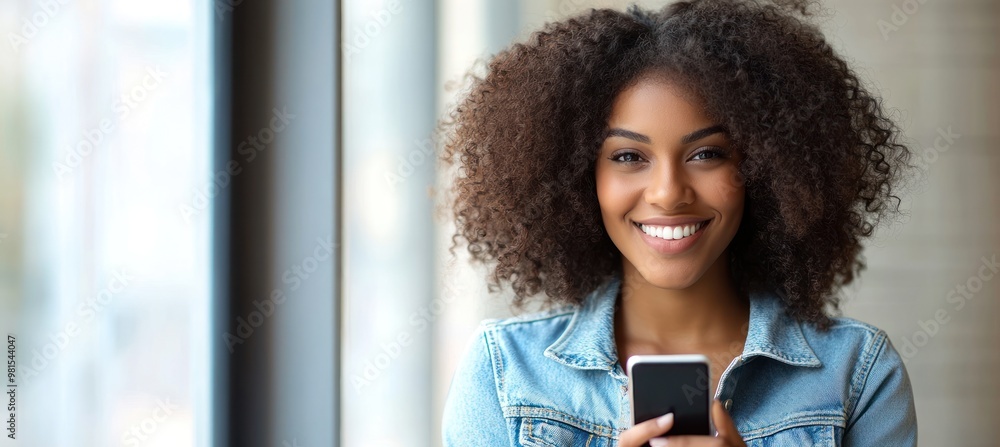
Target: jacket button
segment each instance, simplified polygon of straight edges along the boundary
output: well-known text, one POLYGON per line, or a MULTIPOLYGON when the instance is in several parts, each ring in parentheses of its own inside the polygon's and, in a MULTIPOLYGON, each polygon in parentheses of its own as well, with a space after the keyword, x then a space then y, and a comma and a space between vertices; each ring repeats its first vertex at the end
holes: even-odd
POLYGON ((729 411, 731 409, 732 405, 732 399, 728 399, 724 402, 724 406, 725 410, 729 411))

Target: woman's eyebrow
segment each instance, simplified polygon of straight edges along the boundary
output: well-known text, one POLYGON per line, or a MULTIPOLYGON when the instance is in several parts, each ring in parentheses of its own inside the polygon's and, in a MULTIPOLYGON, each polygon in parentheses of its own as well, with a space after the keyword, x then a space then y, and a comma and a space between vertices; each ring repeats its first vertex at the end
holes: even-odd
POLYGON ((683 144, 687 144, 701 139, 713 134, 718 133, 728 133, 723 125, 714 125, 696 131, 682 137, 681 142, 683 144))
MULTIPOLYGON (((723 125, 713 125, 708 127, 698 130, 684 136, 680 140, 682 144, 687 144, 717 133, 728 133, 723 125)), ((604 139, 615 136, 627 138, 645 144, 650 144, 651 140, 648 136, 629 130, 618 128, 611 128, 605 131, 604 139)))
POLYGON ((651 144, 651 139, 647 136, 631 131, 619 128, 612 128, 605 131, 604 139, 606 139, 615 136, 627 138, 641 143, 647 144, 651 144))

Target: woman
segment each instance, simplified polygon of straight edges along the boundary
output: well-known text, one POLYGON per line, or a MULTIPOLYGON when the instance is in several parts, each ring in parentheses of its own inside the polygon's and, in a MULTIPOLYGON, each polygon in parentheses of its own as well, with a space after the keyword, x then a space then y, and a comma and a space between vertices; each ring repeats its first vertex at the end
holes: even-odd
POLYGON ((916 445, 916 419, 910 382, 900 357, 882 330, 860 321, 836 316, 839 290, 863 270, 861 240, 900 205, 893 192, 911 156, 878 100, 805 19, 810 13, 806 4, 700 0, 670 4, 658 12, 597 10, 545 28, 496 55, 445 124, 449 137, 442 158, 458 165, 453 210, 458 229, 451 250, 463 237, 474 260, 492 263, 491 288, 510 282, 518 305, 542 291, 549 310, 502 320, 485 320, 455 373, 445 407, 443 430, 445 445, 717 446, 916 445), (702 354, 711 359, 714 436, 670 436, 672 414, 632 426, 624 363, 632 354, 702 354))

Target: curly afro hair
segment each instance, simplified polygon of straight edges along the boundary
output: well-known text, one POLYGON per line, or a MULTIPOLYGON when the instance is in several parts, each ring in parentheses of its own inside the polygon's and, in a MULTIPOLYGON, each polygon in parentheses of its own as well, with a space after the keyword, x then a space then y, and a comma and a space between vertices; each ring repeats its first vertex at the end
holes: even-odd
POLYGON ((743 293, 761 289, 780 293, 791 316, 825 329, 830 323, 826 305, 839 312, 839 291, 864 269, 861 239, 870 236, 881 221, 899 210, 898 184, 911 156, 898 127, 873 94, 866 90, 855 73, 806 19, 812 14, 806 1, 694 0, 670 4, 655 12, 632 6, 625 12, 599 8, 561 22, 548 23, 524 42, 515 43, 489 59, 486 74, 472 75, 469 89, 438 129, 448 135, 441 156, 447 166, 458 166, 449 203, 457 227, 450 252, 465 238, 473 261, 495 265, 489 277, 490 291, 509 281, 515 294, 514 304, 522 307, 526 299, 544 291, 546 304, 577 303, 609 276, 621 270, 621 255, 603 227, 596 191, 594 167, 614 97, 645 73, 661 74, 698 97, 707 115, 725 126, 731 142, 744 156, 738 167, 747 187, 742 224, 729 248, 733 279, 743 293))

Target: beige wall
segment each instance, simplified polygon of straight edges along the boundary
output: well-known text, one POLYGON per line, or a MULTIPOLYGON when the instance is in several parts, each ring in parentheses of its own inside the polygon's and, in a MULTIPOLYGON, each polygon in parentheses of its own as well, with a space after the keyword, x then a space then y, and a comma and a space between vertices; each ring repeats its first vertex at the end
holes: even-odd
MULTIPOLYGON (((915 393, 921 445, 986 446, 997 445, 994 418, 1000 414, 1000 388, 991 372, 1000 369, 1000 299, 1000 279, 981 281, 978 276, 984 261, 1000 254, 1000 152, 1000 50, 998 46, 1000 2, 964 0, 927 0, 896 29, 883 36, 878 21, 892 22, 893 6, 903 7, 903 1, 838 0, 823 3, 832 11, 818 20, 832 43, 882 95, 887 106, 898 110, 901 123, 914 147, 928 163, 920 178, 904 193, 903 202, 909 213, 907 220, 883 230, 865 251, 869 268, 860 281, 845 294, 844 314, 885 328, 894 344, 904 355, 915 393), (983 287, 958 309, 956 289, 959 284, 975 287, 981 282, 983 287), (932 149, 939 132, 949 130, 959 136, 947 147, 932 149), (946 323, 929 323, 937 318, 946 323)), ((455 356, 480 318, 506 314, 499 298, 486 296, 481 286, 483 274, 460 265, 440 270, 450 284, 441 292, 461 296, 441 319, 436 414, 446 391, 455 356)), ((572 0, 520 1, 521 36, 562 11, 578 11, 594 6, 625 7, 625 2, 572 0)), ((443 77, 453 76, 489 43, 466 39, 462 47, 443 44, 443 77)), ((663 1, 638 2, 647 7, 661 6, 663 1)), ((464 26, 473 30, 478 22, 466 19, 464 26)))

